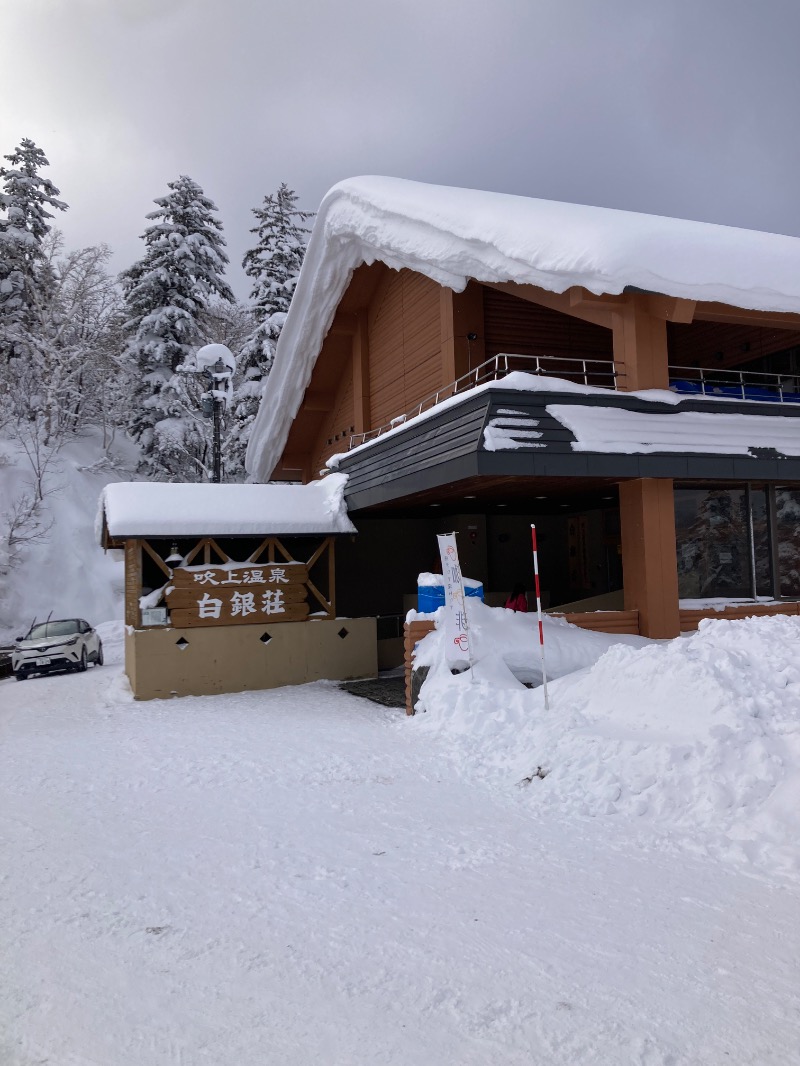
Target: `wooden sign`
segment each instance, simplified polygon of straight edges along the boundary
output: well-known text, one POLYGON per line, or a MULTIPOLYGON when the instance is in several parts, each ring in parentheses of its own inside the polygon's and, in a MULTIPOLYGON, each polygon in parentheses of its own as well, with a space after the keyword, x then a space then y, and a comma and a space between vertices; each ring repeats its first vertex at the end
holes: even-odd
POLYGON ((308 617, 309 607, 306 601, 308 573, 306 565, 297 563, 271 564, 176 568, 166 599, 172 625, 179 628, 206 625, 228 625, 244 623, 300 621, 308 617))
POLYGON ((269 585, 281 587, 291 584, 304 584, 308 579, 308 569, 305 563, 287 563, 276 564, 233 564, 227 567, 213 566, 174 569, 171 584, 176 588, 229 587, 234 585, 257 586, 269 585))

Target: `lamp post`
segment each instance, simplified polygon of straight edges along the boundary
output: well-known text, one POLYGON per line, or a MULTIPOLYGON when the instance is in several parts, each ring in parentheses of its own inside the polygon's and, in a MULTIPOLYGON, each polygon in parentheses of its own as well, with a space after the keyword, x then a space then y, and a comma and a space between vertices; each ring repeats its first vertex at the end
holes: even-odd
POLYGON ((213 418, 212 445, 212 483, 221 483, 221 422, 226 403, 231 394, 232 380, 236 365, 235 358, 226 346, 214 343, 200 348, 195 357, 195 369, 208 377, 210 388, 201 395, 201 409, 204 416, 213 418))

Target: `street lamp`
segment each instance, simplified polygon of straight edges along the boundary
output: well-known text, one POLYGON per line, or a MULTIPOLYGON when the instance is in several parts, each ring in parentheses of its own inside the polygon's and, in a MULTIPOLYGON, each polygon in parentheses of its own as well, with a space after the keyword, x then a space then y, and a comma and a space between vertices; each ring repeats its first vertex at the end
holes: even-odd
POLYGON ((232 392, 232 380, 236 367, 236 360, 228 348, 222 344, 214 343, 200 348, 195 355, 195 370, 205 374, 209 380, 209 389, 201 395, 201 409, 204 416, 213 417, 212 483, 221 483, 221 417, 232 392))

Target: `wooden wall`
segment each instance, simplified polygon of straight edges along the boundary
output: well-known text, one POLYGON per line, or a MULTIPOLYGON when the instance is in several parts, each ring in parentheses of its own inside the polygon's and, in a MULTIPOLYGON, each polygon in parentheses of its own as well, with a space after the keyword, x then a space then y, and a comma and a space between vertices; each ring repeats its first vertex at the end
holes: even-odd
POLYGON ((605 360, 611 363, 613 359, 612 331, 491 288, 484 288, 485 359, 500 353, 564 356, 605 360))
POLYGON ((697 321, 687 325, 668 323, 667 330, 670 365, 686 367, 700 366, 704 368, 719 369, 733 368, 786 349, 800 346, 800 332, 793 330, 705 321, 697 321))
POLYGON ((407 270, 389 272, 373 298, 369 314, 369 398, 372 426, 377 427, 389 422, 392 418, 407 411, 441 386, 441 357, 440 287, 428 278, 407 270))
POLYGON ((355 431, 354 396, 353 378, 348 364, 340 380, 338 389, 330 411, 325 414, 317 439, 310 470, 311 479, 317 477, 318 472, 332 455, 347 450, 351 434, 355 431))

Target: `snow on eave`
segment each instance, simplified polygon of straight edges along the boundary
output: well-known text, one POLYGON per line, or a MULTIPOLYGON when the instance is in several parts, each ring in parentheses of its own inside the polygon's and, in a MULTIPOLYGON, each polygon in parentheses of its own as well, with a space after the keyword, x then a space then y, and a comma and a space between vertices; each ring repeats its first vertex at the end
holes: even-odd
POLYGON ((142 482, 113 483, 106 486, 101 494, 95 528, 98 541, 103 544, 103 522, 109 536, 115 539, 139 537, 310 535, 350 534, 357 531, 348 517, 344 499, 345 475, 335 474, 307 485, 289 484, 254 485, 228 484, 185 484, 142 482))
POLYGON ((357 266, 380 261, 394 269, 407 268, 460 292, 470 280, 532 284, 557 293, 579 285, 594 293, 619 294, 628 286, 685 299, 720 302, 753 310, 800 313, 800 239, 706 223, 494 193, 430 185, 388 177, 358 177, 336 184, 322 201, 296 289, 252 432, 245 463, 256 478, 267 480, 279 460, 333 316, 357 266))

